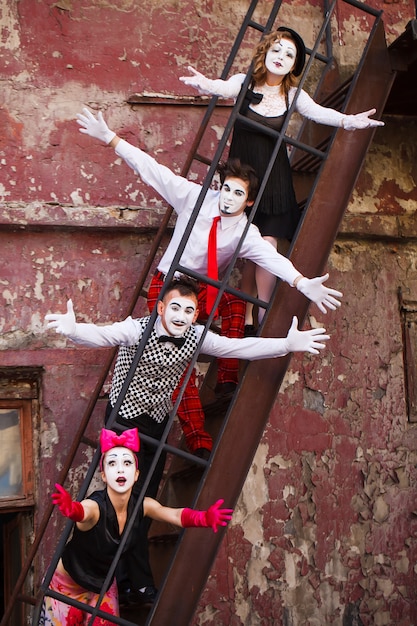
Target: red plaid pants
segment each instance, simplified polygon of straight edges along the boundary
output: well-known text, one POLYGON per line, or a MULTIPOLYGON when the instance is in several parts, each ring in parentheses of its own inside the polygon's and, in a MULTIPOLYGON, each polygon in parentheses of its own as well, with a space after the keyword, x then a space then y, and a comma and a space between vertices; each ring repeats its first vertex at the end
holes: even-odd
MULTIPOLYGON (((204 429, 204 422, 205 418, 195 380, 194 368, 185 389, 177 412, 184 434, 187 446, 192 452, 199 448, 212 449, 212 438, 204 429)), ((233 338, 242 338, 244 334, 245 311, 246 305, 244 301, 229 293, 224 293, 219 303, 218 312, 221 317, 221 335, 233 338)), ((238 373, 239 361, 235 359, 224 359, 218 358, 218 383, 238 382, 238 373)), ((164 283, 161 274, 157 273, 152 279, 148 291, 148 305, 150 312, 152 312, 164 283)), ((206 285, 202 283, 198 299, 200 314, 199 319, 206 318, 206 285)), ((172 397, 174 403, 187 373, 185 371, 172 397)))

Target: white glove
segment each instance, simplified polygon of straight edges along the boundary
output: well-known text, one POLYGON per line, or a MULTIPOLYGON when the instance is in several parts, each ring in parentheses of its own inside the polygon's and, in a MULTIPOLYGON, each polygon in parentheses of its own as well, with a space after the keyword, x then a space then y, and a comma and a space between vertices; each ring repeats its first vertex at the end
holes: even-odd
POLYGON ((76 332, 76 320, 75 315, 73 309, 73 304, 71 299, 67 301, 67 314, 47 314, 44 319, 48 321, 47 328, 55 328, 57 333, 62 334, 66 336, 74 336, 76 332))
POLYGON ((186 67, 194 76, 183 76, 178 79, 185 84, 194 88, 201 94, 212 94, 212 85, 213 81, 207 78, 191 66, 186 67))
POLYGON ((371 127, 384 126, 384 122, 368 118, 370 115, 374 115, 376 113, 376 109, 374 107, 373 109, 360 113, 352 115, 344 115, 342 122, 342 127, 347 130, 353 130, 370 128, 371 127))
POLYGON ((108 144, 117 134, 110 130, 105 122, 101 111, 98 112, 97 119, 87 108, 83 108, 84 115, 82 114, 77 114, 77 123, 83 127, 79 129, 80 132, 100 140, 107 144, 108 144))
POLYGON ((325 334, 325 328, 320 328, 304 331, 298 331, 298 318, 294 316, 286 338, 286 345, 288 352, 300 352, 307 351, 313 354, 318 354, 320 350, 324 348, 325 344, 321 342, 329 340, 330 336, 325 334))
POLYGON ((297 289, 316 304, 322 313, 327 313, 326 308, 334 310, 341 305, 340 301, 335 298, 343 296, 342 292, 326 287, 322 284, 330 277, 328 273, 322 276, 309 279, 304 277, 299 280, 296 286, 297 289))

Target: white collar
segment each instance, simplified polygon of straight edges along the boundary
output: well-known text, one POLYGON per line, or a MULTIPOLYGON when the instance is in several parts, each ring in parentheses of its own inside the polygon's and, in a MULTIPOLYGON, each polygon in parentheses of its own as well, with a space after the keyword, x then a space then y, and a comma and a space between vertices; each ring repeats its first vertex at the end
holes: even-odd
POLYGON ((247 221, 247 217, 245 212, 243 212, 243 213, 236 216, 221 216, 221 226, 222 230, 225 230, 238 224, 243 218, 245 222, 247 221))
POLYGON ((160 337, 162 335, 166 335, 168 334, 164 327, 162 323, 162 318, 159 316, 158 316, 155 322, 154 328, 155 328, 156 333, 157 337, 160 337))

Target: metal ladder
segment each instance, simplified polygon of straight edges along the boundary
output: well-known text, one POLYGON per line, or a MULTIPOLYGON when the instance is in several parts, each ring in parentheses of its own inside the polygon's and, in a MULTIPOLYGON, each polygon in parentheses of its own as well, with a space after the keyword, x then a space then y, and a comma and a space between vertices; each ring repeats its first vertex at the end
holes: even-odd
MULTIPOLYGON (((309 276, 319 275, 324 269, 342 218, 373 135, 372 130, 351 133, 336 129, 326 129, 327 136, 315 147, 285 135, 290 115, 280 133, 263 130, 276 135, 276 148, 249 219, 252 220, 280 145, 283 140, 294 147, 296 155, 303 153, 293 163, 295 171, 313 173, 311 189, 305 204, 304 216, 290 251, 290 258, 300 271, 309 276)), ((199 467, 203 473, 193 501, 187 505, 205 509, 211 502, 213 494, 221 494, 228 506, 235 506, 290 360, 289 356, 278 359, 252 362, 246 366, 237 392, 221 424, 216 444, 209 462, 201 461, 181 449, 166 444, 180 398, 176 402, 165 433, 160 442, 148 441, 155 446, 154 466, 164 450, 175 457, 199 467), (253 389, 258 391, 255 410, 253 404, 253 389), (242 424, 250 424, 250 428, 242 429, 242 424)), ((145 619, 147 626, 169 624, 175 613, 177 626, 190 624, 224 533, 207 533, 203 544, 194 532, 183 532, 178 541, 156 603, 145 619), (193 583, 184 595, 184 583, 191 578, 193 583)), ((380 13, 354 0, 339 0, 374 17, 374 23, 361 60, 354 76, 341 89, 337 100, 344 112, 357 112, 374 106, 381 112, 395 75, 391 70, 380 13)), ((186 242, 224 150, 243 101, 243 88, 233 109, 213 159, 199 153, 199 148, 217 103, 216 96, 211 99, 181 174, 186 176, 195 160, 208 165, 208 172, 192 218, 167 276, 167 283, 177 270, 210 284, 209 279, 181 266, 179 261, 186 242)), ((33 624, 37 624, 37 616, 45 593, 53 595, 48 589, 49 582, 73 526, 68 522, 43 582, 34 595, 24 595, 22 588, 47 534, 54 506, 50 503, 39 525, 35 538, 0 625, 7 626, 14 607, 18 602, 35 606, 33 624)), ((268 309, 259 334, 266 337, 286 336, 293 315, 297 315, 301 323, 307 313, 308 302, 302 295, 284 283, 279 283, 270 303, 263 303, 244 295, 245 299, 268 309)), ((65 464, 57 480, 63 485, 81 444, 97 448, 97 442, 86 437, 86 430, 117 351, 112 351, 77 430, 65 464)), ((221 77, 226 79, 248 28, 264 33, 272 29, 282 2, 275 2, 267 21, 262 25, 252 20, 259 0, 252 0, 229 56, 221 77)), ((314 59, 324 62, 325 70, 333 64, 331 55, 322 56, 318 50, 324 35, 330 50, 329 24, 338 0, 334 0, 329 6, 325 3, 323 24, 313 49, 308 50, 309 58, 300 86, 304 84, 314 59)), ((172 214, 172 209, 168 209, 161 223, 126 315, 132 314, 138 299, 144 294, 144 286, 172 214)), ((138 348, 135 360, 112 414, 117 414, 156 317, 156 310, 138 348)), ((224 290, 243 295, 227 285, 239 254, 237 250, 221 282, 216 284, 219 288, 217 302, 224 290)), ((79 500, 85 496, 99 460, 99 452, 96 448, 91 466, 80 490, 79 500)), ((141 624, 124 619, 112 617, 114 624, 141 624)), ((95 616, 107 617, 105 613, 90 608, 92 622, 95 616)), ((107 577, 111 581, 122 546, 107 577)), ((206 332, 213 321, 213 312, 207 320, 206 332)), ((198 351, 190 365, 189 372, 198 359, 198 351)), ((250 69, 243 86, 249 86, 250 69)), ((218 408, 222 416, 227 407, 218 408)))

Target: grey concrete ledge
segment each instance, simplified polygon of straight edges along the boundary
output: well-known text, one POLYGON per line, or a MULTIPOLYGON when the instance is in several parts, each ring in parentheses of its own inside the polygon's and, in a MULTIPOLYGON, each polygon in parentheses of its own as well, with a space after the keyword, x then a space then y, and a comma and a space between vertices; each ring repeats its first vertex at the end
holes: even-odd
POLYGON ((127 231, 144 232, 157 230, 164 216, 165 212, 138 207, 123 207, 117 206, 102 207, 65 205, 56 203, 33 202, 31 203, 16 203, 0 204, 0 230, 32 230, 47 229, 76 230, 81 229, 127 231))

